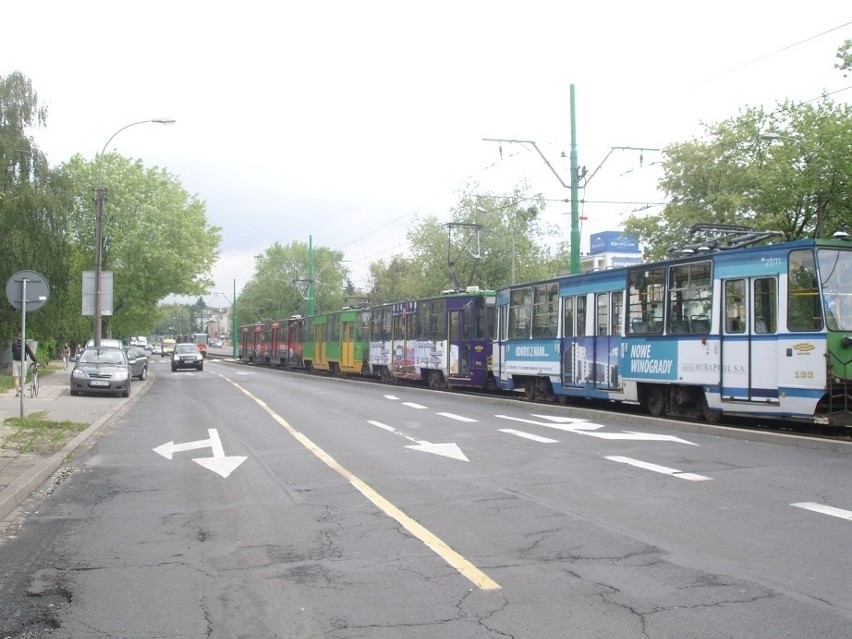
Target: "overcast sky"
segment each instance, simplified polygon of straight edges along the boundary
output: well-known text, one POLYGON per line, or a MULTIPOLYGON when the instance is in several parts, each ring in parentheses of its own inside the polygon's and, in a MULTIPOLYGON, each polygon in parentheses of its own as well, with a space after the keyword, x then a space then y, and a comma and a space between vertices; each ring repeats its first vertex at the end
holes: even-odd
MULTIPOLYGON (((224 229, 215 290, 231 295, 235 280, 238 291, 252 276, 254 257, 276 241, 285 245, 295 240, 345 251, 355 284, 367 285, 367 264, 405 250, 405 233, 419 216, 434 215, 448 222, 450 208, 474 182, 495 193, 508 193, 524 178, 551 200, 546 219, 570 233, 569 194, 530 147, 490 144, 482 138, 534 139, 567 184, 570 141, 570 84, 575 84, 578 161, 592 172, 615 145, 655 148, 701 135, 703 123, 730 118, 746 107, 815 99, 827 91, 837 103, 850 101, 852 80, 835 69, 837 47, 852 36, 852 6, 838 0, 812 0, 806 3, 753 0, 609 2, 502 1, 214 2, 148 0, 144 3, 32 0, 3 5, 0 74, 19 71, 28 76, 49 112, 47 127, 32 133, 52 164, 58 165, 77 152, 93 160, 113 133, 128 123, 160 117, 176 118, 175 126, 139 125, 118 134, 108 149, 169 170, 186 188, 206 202, 208 221, 224 229)), ((617 229, 629 212, 662 199, 656 189, 658 153, 615 151, 603 164, 584 192, 583 252, 590 233, 617 229)))

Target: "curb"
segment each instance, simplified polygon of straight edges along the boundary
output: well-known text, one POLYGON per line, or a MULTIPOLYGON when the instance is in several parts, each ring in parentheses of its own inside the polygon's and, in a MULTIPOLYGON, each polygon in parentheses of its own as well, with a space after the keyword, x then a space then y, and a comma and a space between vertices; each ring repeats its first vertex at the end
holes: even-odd
POLYGON ((146 380, 144 387, 132 395, 130 399, 113 412, 99 418, 71 440, 59 451, 29 469, 9 484, 0 494, 0 520, 4 519, 34 493, 45 481, 65 463, 67 457, 73 453, 78 447, 97 433, 100 429, 116 420, 128 410, 138 397, 145 394, 151 384, 146 380))

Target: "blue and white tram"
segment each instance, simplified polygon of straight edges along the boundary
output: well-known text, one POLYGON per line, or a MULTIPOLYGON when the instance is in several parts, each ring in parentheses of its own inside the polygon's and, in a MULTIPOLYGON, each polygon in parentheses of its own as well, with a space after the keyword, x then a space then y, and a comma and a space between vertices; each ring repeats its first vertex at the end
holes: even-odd
POLYGON ((641 403, 652 414, 699 415, 714 422, 724 414, 763 416, 847 426, 852 424, 850 381, 852 377, 852 242, 846 239, 808 240, 698 253, 687 257, 512 286, 497 291, 497 338, 493 347, 494 375, 500 388, 522 391, 530 398, 554 397, 564 403, 574 396, 641 403))

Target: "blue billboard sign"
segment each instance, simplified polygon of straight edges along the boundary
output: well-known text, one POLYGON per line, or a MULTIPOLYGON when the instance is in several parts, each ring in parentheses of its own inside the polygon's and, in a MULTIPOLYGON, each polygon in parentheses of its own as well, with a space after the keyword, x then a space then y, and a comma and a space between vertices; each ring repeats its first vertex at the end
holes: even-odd
POLYGON ((625 235, 618 231, 606 231, 593 234, 590 237, 590 253, 594 255, 609 252, 639 254, 639 247, 638 242, 634 236, 630 235, 625 235))

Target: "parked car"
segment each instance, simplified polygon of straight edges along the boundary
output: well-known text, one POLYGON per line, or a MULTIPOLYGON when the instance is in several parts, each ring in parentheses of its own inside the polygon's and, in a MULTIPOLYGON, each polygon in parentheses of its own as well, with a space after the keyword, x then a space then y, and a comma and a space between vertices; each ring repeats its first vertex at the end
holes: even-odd
POLYGON ((85 349, 76 363, 71 373, 70 380, 70 395, 75 396, 82 392, 110 394, 119 394, 128 398, 130 394, 130 369, 127 357, 123 350, 115 348, 96 348, 92 347, 85 349))
POLYGON ((204 360, 203 355, 196 344, 192 343, 181 343, 175 345, 171 358, 171 370, 175 371, 182 368, 194 368, 200 371, 203 370, 204 360))
POLYGON ((127 356, 132 378, 138 378, 140 381, 146 379, 148 371, 148 356, 143 346, 129 347, 125 352, 127 356))

